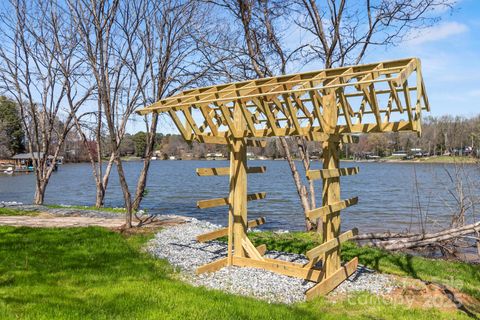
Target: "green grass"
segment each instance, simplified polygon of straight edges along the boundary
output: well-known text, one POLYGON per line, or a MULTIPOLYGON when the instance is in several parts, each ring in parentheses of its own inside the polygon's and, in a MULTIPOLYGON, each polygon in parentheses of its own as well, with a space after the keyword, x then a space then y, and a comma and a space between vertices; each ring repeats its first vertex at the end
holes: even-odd
POLYGON ((433 163, 477 163, 478 159, 472 157, 448 156, 433 156, 431 157, 421 158, 420 157, 419 162, 433 163))
POLYGON ((29 211, 14 209, 2 207, 0 207, 0 216, 34 216, 38 214, 38 212, 33 211, 29 211))
MULTIPOLYGON (((436 282, 454 287, 468 294, 480 299, 480 265, 459 262, 429 259, 400 253, 393 253, 374 248, 366 247, 360 247, 351 242, 347 242, 342 245, 342 258, 347 261, 357 256, 360 263, 381 272, 411 277, 422 280, 436 282)), ((286 233, 258 232, 250 232, 249 237, 255 245, 266 244, 268 249, 296 253, 304 253, 320 243, 320 237, 313 233, 298 232, 286 233)))
POLYGON ((106 212, 119 213, 125 213, 126 210, 123 208, 118 208, 102 207, 98 208, 94 206, 89 206, 71 205, 65 206, 67 205, 50 204, 46 204, 45 207, 53 209, 63 209, 67 208, 68 209, 89 210, 102 211, 106 212))
MULTIPOLYGON (((311 302, 292 305, 269 304, 249 298, 230 295, 217 291, 193 287, 174 279, 172 269, 165 261, 154 259, 139 250, 150 237, 144 234, 127 237, 101 228, 74 228, 56 229, 0 227, 0 319, 236 319, 429 319, 468 319, 461 312, 447 313, 436 310, 410 309, 404 306, 381 303, 368 303, 374 296, 362 293, 342 302, 332 303, 320 298, 311 302)), ((305 242, 311 241, 305 236, 305 242)))

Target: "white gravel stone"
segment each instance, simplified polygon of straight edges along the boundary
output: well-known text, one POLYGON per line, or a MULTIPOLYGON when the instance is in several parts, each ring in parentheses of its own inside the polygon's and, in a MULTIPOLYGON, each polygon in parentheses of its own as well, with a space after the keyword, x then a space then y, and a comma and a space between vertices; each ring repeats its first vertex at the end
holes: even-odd
MULTIPOLYGON (((205 243, 199 243, 195 240, 197 235, 215 230, 221 227, 210 223, 191 218, 186 223, 166 228, 156 234, 155 238, 150 241, 147 247, 147 251, 156 257, 167 260, 180 271, 179 278, 196 286, 203 286, 209 288, 221 290, 235 294, 250 296, 271 302, 280 303, 293 303, 305 300, 305 291, 312 287, 315 283, 301 279, 291 277, 255 268, 236 267, 234 266, 222 268, 218 272, 195 275, 195 268, 226 256, 227 244, 216 241, 212 241, 205 243)), ((348 293, 358 291, 365 291, 382 294, 390 293, 395 287, 394 283, 388 275, 383 275, 360 266, 355 274, 333 291, 337 293, 348 293)), ((301 263, 309 262, 305 256, 296 254, 268 251, 266 257, 301 263)))

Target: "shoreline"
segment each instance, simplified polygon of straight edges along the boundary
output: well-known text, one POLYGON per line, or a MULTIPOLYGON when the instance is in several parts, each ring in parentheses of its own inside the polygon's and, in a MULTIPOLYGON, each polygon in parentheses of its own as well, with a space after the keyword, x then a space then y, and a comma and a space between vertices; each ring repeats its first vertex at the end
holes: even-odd
MULTIPOLYGON (((430 157, 420 158, 408 160, 383 158, 375 160, 371 160, 363 159, 359 160, 349 159, 340 159, 340 161, 347 162, 370 163, 398 163, 441 164, 475 164, 480 163, 480 159, 468 157, 457 157, 439 156, 437 157, 430 157)), ((230 161, 227 159, 179 159, 171 160, 155 159, 150 162, 155 162, 159 161, 164 162, 193 161, 230 161)), ((287 161, 286 159, 276 158, 278 159, 247 159, 250 161, 287 161)), ((143 158, 130 158, 126 159, 121 159, 126 162, 130 162, 143 161, 143 158)), ((88 162, 67 162, 62 165, 79 164, 88 164, 88 162)), ((320 161, 320 159, 310 159, 310 161, 320 161)), ((301 161, 301 159, 294 159, 294 161, 301 161)))

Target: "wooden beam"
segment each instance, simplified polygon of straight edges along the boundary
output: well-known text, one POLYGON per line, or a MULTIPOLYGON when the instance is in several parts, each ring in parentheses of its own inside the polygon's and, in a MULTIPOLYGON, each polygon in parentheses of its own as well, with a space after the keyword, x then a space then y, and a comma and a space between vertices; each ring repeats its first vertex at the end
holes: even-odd
MULTIPOLYGON (((220 206, 229 205, 228 197, 223 197, 225 198, 217 198, 205 200, 201 200, 197 201, 197 207, 201 209, 220 206)), ((264 199, 266 197, 266 193, 265 192, 261 192, 257 193, 247 194, 247 201, 251 201, 264 199)))
POLYGON ((202 134, 204 135, 196 135, 196 140, 201 143, 214 144, 220 144, 225 145, 230 143, 228 138, 224 137, 214 136, 208 135, 202 134))
MULTIPOLYGON (((329 206, 330 205, 336 203, 340 200, 340 181, 339 176, 322 180, 322 205, 327 209, 337 209, 329 206)), ((338 122, 338 111, 335 93, 333 90, 326 94, 325 98, 330 97, 330 99, 325 99, 323 104, 324 108, 324 117, 326 125, 324 128, 327 133, 335 134, 336 126, 338 122)), ((327 141, 322 144, 323 152, 323 158, 322 169, 339 169, 340 165, 340 157, 339 142, 327 141)), ((322 233, 324 241, 327 241, 338 236, 340 229, 340 214, 332 215, 328 215, 326 210, 322 220, 322 233)), ((340 251, 333 251, 325 255, 323 265, 324 275, 327 277, 331 275, 333 271, 340 267, 340 251)), ((310 221, 317 222, 316 219, 322 216, 316 216, 313 214, 309 217, 310 221)), ((317 211, 313 211, 313 213, 322 213, 321 209, 317 211)), ((336 212, 340 209, 333 211, 331 212, 336 212)))
POLYGON ((178 117, 176 113, 173 109, 172 109, 168 111, 168 112, 182 136, 185 140, 190 141, 192 138, 192 132, 188 132, 184 125, 183 125, 181 121, 178 117))
POLYGON ((314 180, 330 178, 342 176, 346 176, 358 174, 359 170, 359 167, 353 167, 349 168, 329 169, 311 170, 307 170, 306 175, 307 179, 312 180, 314 180))
POLYGON ((307 215, 310 220, 314 221, 319 218, 323 218, 323 217, 335 212, 339 211, 356 204, 358 203, 358 197, 353 197, 355 198, 352 198, 336 202, 330 205, 326 205, 319 208, 314 209, 307 212, 307 215))
MULTIPOLYGON (((198 242, 204 242, 216 239, 228 235, 228 227, 224 228, 223 228, 210 232, 199 235, 196 238, 198 242)), ((254 220, 248 221, 247 226, 249 228, 251 228, 264 224, 266 220, 264 219, 266 218, 262 217, 254 220)))
POLYGON ((285 275, 299 278, 307 280, 316 282, 320 281, 323 277, 324 272, 322 270, 306 268, 299 264, 291 263, 292 262, 264 258, 264 261, 251 259, 244 257, 233 257, 233 264, 237 266, 244 267, 252 267, 274 272, 285 275))
POLYGON ((306 255, 310 261, 318 258, 326 252, 330 251, 330 250, 338 248, 340 244, 350 239, 354 236, 358 234, 358 230, 357 228, 353 228, 353 229, 343 233, 339 236, 323 243, 316 247, 308 251, 307 251, 306 255))
POLYGON ((256 248, 258 252, 259 252, 261 256, 264 256, 265 252, 266 254, 267 248, 266 244, 263 244, 256 247, 256 248))
POLYGON ((208 272, 214 272, 219 270, 227 265, 227 257, 220 259, 207 264, 201 266, 196 269, 196 273, 197 275, 208 272))
MULTIPOLYGON (((218 136, 218 132, 217 130, 217 135, 201 134, 199 134, 195 135, 196 140, 201 143, 214 144, 218 144, 227 145, 231 144, 231 140, 227 137, 223 136, 218 136)), ((246 145, 252 147, 259 147, 263 148, 266 147, 267 141, 265 140, 250 139, 246 139, 246 145)), ((256 133, 260 132, 257 129, 256 133)))
POLYGON ((198 97, 202 98, 201 102, 206 101, 204 96, 211 97, 215 93, 220 94, 221 97, 230 96, 233 98, 239 98, 231 94, 234 92, 239 92, 243 95, 246 94, 238 89, 249 89, 248 94, 253 89, 265 86, 280 86, 277 84, 292 83, 291 88, 297 83, 302 84, 304 81, 336 78, 341 74, 344 76, 353 76, 370 73, 372 70, 384 74, 397 73, 402 71, 413 60, 418 60, 412 58, 383 62, 383 69, 374 69, 378 66, 378 62, 373 64, 342 67, 340 68, 308 72, 290 75, 284 75, 276 77, 243 81, 234 83, 216 85, 207 87, 186 90, 176 95, 165 98, 157 102, 146 108, 136 111, 140 114, 143 114, 167 107, 175 106, 175 103, 186 102, 192 102, 198 97), (347 69, 353 69, 352 74, 344 74, 347 69))
POLYGON ((417 63, 417 59, 412 59, 407 65, 399 74, 394 80, 395 85, 398 86, 402 86, 411 74, 416 68, 417 63))
MULTIPOLYGON (((229 175, 230 173, 230 168, 228 167, 219 167, 217 168, 198 168, 197 167, 196 172, 198 176, 222 176, 229 175)), ((247 173, 249 174, 264 173, 266 172, 266 168, 265 166, 261 166, 259 167, 251 167, 247 168, 247 173)))
POLYGON ((248 256, 252 259, 257 260, 264 261, 264 259, 260 253, 257 250, 248 237, 244 237, 242 240, 242 246, 245 251, 246 251, 248 256))
POLYGON ((351 133, 361 133, 384 132, 391 132, 408 131, 412 131, 413 127, 409 121, 398 121, 396 122, 382 123, 381 127, 377 123, 360 124, 356 124, 352 125, 351 131, 345 126, 341 125, 337 126, 336 133, 340 134, 351 133))
MULTIPOLYGON (((214 272, 226 266, 227 266, 227 257, 225 257, 201 266, 196 269, 196 273, 197 275, 208 272, 214 272)), ((265 244, 259 246, 257 246, 256 249, 262 257, 265 253, 267 248, 265 244)))
POLYGON ((337 287, 341 283, 357 270, 358 263, 358 259, 359 258, 355 257, 338 270, 316 285, 306 291, 306 299, 309 300, 313 299, 314 297, 321 296, 325 295, 337 287))

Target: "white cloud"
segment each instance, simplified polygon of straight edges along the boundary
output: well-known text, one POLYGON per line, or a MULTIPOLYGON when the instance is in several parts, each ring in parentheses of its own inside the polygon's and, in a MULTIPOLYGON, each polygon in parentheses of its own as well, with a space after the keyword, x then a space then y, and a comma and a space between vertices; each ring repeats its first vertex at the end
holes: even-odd
POLYGON ((467 25, 461 23, 455 22, 448 22, 437 25, 424 29, 418 30, 412 33, 409 40, 406 42, 410 45, 418 45, 423 44, 429 42, 433 42, 449 38, 453 36, 465 33, 468 31, 467 25))

